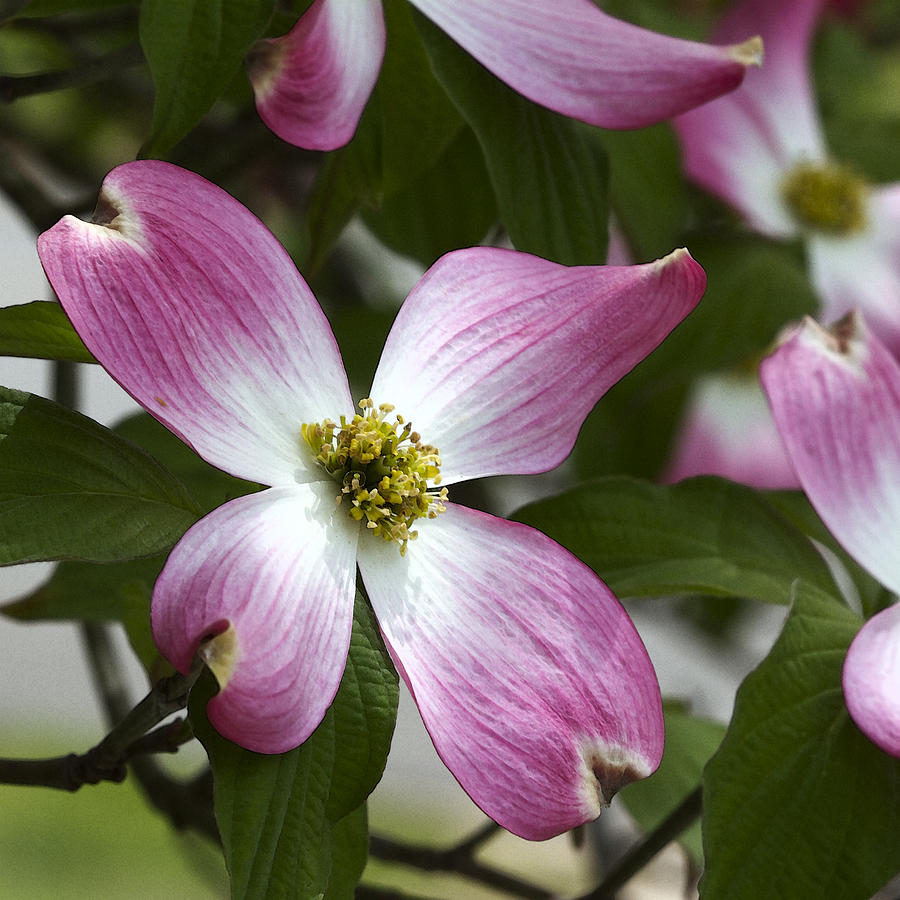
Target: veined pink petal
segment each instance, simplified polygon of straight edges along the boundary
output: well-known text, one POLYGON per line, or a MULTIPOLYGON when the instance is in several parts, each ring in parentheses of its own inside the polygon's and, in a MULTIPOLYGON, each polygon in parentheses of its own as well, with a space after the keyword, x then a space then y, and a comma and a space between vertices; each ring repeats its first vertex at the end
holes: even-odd
POLYGON ((265 124, 282 139, 297 146, 313 150, 331 150, 346 144, 352 137, 378 76, 385 49, 385 26, 380 0, 316 0, 288 34, 280 38, 258 42, 251 55, 247 70, 255 93, 257 109, 265 124))
POLYGON ((284 249, 258 219, 230 195, 195 174, 163 162, 149 160, 120 165, 105 179, 93 225, 68 216, 38 238, 41 263, 76 330, 103 366, 142 406, 212 463, 240 477, 269 484, 322 479, 325 474, 301 448, 300 424, 354 411, 339 352, 325 316, 284 249))
POLYGON ((761 366, 761 378, 778 428, 803 489, 834 536, 857 561, 894 592, 900 591, 900 366, 883 345, 865 329, 860 318, 851 316, 827 331, 808 318, 761 366))
POLYGON ((449 253, 435 263, 409 295, 391 330, 370 392, 375 403, 391 403, 441 455, 444 484, 487 475, 542 472, 559 464, 570 451, 585 417, 602 394, 656 347, 698 302, 705 287, 705 273, 684 249, 651 264, 626 267, 567 267, 520 252, 489 248, 473 248, 449 253))
POLYGON ((866 325, 900 358, 900 183, 870 189, 867 227, 856 235, 831 237, 821 233, 810 234, 807 244, 811 277, 822 301, 822 320, 833 321, 856 307, 864 313, 866 325))
POLYGON ((692 392, 684 421, 674 446, 671 460, 662 478, 665 483, 699 475, 717 475, 761 489, 796 489, 799 484, 774 423, 764 395, 755 374, 710 375, 698 381, 692 392))
POLYGON ((222 664, 212 666, 222 689, 208 704, 209 719, 219 732, 247 749, 274 754, 299 746, 315 728, 334 698, 344 669, 351 634, 358 526, 336 506, 334 485, 318 483, 270 489, 230 501, 195 524, 174 548, 155 586, 152 605, 153 636, 158 648, 181 672, 187 672, 202 640, 231 624, 234 649, 222 664))
POLYGON ((848 710, 855 723, 877 746, 895 757, 900 757, 900 604, 895 604, 876 615, 866 622, 850 646, 843 667, 843 690, 848 710))
MULTIPOLYGON (((759 62, 759 46, 718 47, 677 39, 651 32, 608 16, 588 0, 470 0, 453 4, 444 0, 410 0, 416 6, 494 74, 529 99, 558 112, 606 128, 627 129, 638 128, 662 121, 735 88, 744 76, 747 65, 759 62)), ((758 33, 752 27, 737 40, 744 42, 758 33)))
POLYGON ((692 179, 739 210, 758 231, 776 236, 795 235, 796 227, 780 196, 780 184, 786 172, 796 163, 825 161, 826 153, 808 70, 808 53, 812 33, 825 2, 821 0, 743 0, 734 6, 712 36, 718 42, 728 42, 746 34, 748 27, 761 35, 766 49, 763 67, 749 71, 741 87, 729 95, 679 116, 674 122, 681 141, 686 171, 692 179))
POLYGON ((448 503, 446 512, 419 525, 419 536, 402 558, 395 546, 361 536, 359 547, 360 570, 389 649, 416 702, 439 755, 469 795, 490 817, 519 836, 540 841, 595 818, 619 788, 656 770, 664 748, 660 693, 652 665, 630 618, 606 586, 580 561, 537 530, 448 503))

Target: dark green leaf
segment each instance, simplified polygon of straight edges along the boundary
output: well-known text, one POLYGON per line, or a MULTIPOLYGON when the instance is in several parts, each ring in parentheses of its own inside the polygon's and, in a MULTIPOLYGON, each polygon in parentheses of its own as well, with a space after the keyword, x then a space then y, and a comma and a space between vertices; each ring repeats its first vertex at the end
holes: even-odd
POLYGON ((704 783, 704 839, 707 868, 700 889, 705 900, 757 900, 762 897, 789 897, 794 900, 866 900, 900 869, 900 761, 883 753, 864 737, 848 717, 841 689, 841 669, 848 645, 859 628, 860 620, 842 604, 801 584, 783 633, 764 662, 745 680, 738 693, 734 717, 720 749, 707 766, 704 783))
POLYGON ((43 301, 29 303, 0 308, 0 355, 74 361, 91 363, 96 361, 84 345, 58 303, 43 301))
POLYGON ((774 603, 789 603, 795 579, 801 578, 827 591, 835 590, 826 566, 808 539, 751 489, 717 478, 696 478, 666 487, 624 477, 609 477, 590 482, 558 496, 526 505, 514 517, 535 527, 557 540, 590 565, 618 596, 656 596, 681 593, 696 593, 753 598, 774 603))
MULTIPOLYGON (((302 746, 285 754, 269 756, 249 752, 220 737, 208 724, 200 698, 192 698, 190 718, 209 755, 214 774, 216 811, 235 898, 310 898, 320 896, 329 886, 337 836, 342 855, 355 842, 352 832, 359 822, 342 825, 336 838, 335 825, 359 808, 381 777, 391 741, 398 697, 397 681, 367 602, 358 594, 354 614, 354 629, 348 661, 339 692, 319 727, 302 746)), ((340 877, 334 884, 336 891, 342 883, 340 877)))
POLYGON ((610 190, 616 218, 635 254, 634 262, 650 261, 665 255, 680 244, 685 224, 686 200, 679 147, 670 126, 663 124, 637 131, 603 131, 600 137, 609 156, 611 176, 610 190))
POLYGON ((416 259, 426 266, 430 265, 442 254, 453 249, 479 244, 498 217, 492 188, 484 166, 483 155, 470 129, 461 130, 434 166, 406 187, 387 197, 378 209, 363 209, 363 220, 381 241, 396 252, 416 259))
POLYGON ((362 804, 357 809, 338 821, 332 830, 333 844, 333 861, 331 875, 324 900, 352 900, 356 895, 356 888, 367 862, 368 856, 368 825, 366 804, 362 804))
POLYGON ((385 7, 388 42, 379 80, 351 143, 329 155, 317 179, 309 207, 310 250, 307 269, 316 270, 347 223, 361 206, 377 207, 431 169, 463 127, 463 120, 434 77, 412 18, 409 3, 392 0, 385 7))
POLYGON ((142 0, 140 17, 140 40, 152 74, 156 91, 152 134, 142 152, 144 156, 161 156, 182 139, 199 121, 235 75, 248 49, 261 34, 272 13, 275 0, 142 0))
MULTIPOLYGON (((700 785, 704 766, 718 747, 725 733, 725 725, 690 715, 681 708, 666 705, 665 714, 666 739, 663 759, 657 771, 647 779, 630 784, 618 795, 644 831, 652 831, 700 785)), ((703 855, 700 823, 699 818, 695 825, 682 834, 680 840, 690 851, 696 863, 702 863, 703 855)))
POLYGON ((829 532, 803 493, 799 491, 766 492, 766 499, 799 529, 826 547, 835 554, 846 570, 859 593, 862 608, 867 616, 873 615, 893 601, 888 591, 847 553, 829 532))
POLYGON ((0 564, 6 565, 39 560, 73 558, 104 562, 147 556, 169 549, 202 512, 178 480, 144 451, 90 419, 43 398, 0 387, 0 564))
POLYGON ((608 226, 607 161, 597 130, 533 104, 498 80, 428 20, 419 14, 415 16, 437 77, 475 133, 481 145, 497 199, 500 216, 516 248, 567 264, 601 264, 605 262, 608 226))
POLYGON ((136 0, 29 0, 11 0, 15 5, 21 7, 15 14, 25 17, 42 17, 56 15, 61 13, 100 10, 136 3, 136 0))
POLYGON ((212 510, 227 501, 259 489, 259 485, 232 476, 207 463, 171 432, 147 413, 138 413, 118 423, 112 431, 141 447, 166 466, 189 490, 192 496, 197 499, 204 513, 212 510))

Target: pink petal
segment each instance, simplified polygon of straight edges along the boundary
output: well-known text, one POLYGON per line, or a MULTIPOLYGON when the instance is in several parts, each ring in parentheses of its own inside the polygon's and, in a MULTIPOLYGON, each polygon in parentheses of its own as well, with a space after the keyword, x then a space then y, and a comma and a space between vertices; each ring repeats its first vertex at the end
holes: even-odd
POLYGON ((522 837, 539 841, 596 818, 621 786, 656 770, 663 750, 663 726, 659 689, 651 663, 630 618, 609 590, 584 564, 539 531, 449 503, 445 514, 419 524, 419 537, 403 556, 380 539, 360 538, 359 567, 392 657, 412 693, 439 755, 472 799, 494 820, 522 837))
POLYGON ((809 318, 761 366, 761 377, 778 428, 803 489, 833 535, 855 559, 894 592, 900 591, 900 366, 880 342, 867 332, 860 319, 852 316, 826 331, 809 318))
MULTIPOLYGON (((759 46, 715 47, 656 34, 608 16, 588 0, 471 0, 452 4, 442 0, 410 0, 416 6, 494 74, 524 96, 555 111, 601 127, 622 129, 639 128, 667 119, 735 88, 742 80, 747 65, 759 62, 759 46)), ((738 40, 745 41, 757 33, 752 26, 738 40)))
POLYGON ((187 672, 202 640, 232 624, 236 650, 216 673, 222 689, 208 704, 209 719, 221 734, 248 749, 266 753, 280 753, 301 744, 318 725, 336 693, 344 669, 350 640, 355 582, 355 557, 358 528, 335 504, 334 486, 322 483, 270 489, 227 502, 192 527, 173 550, 157 582, 152 601, 153 638, 162 653, 182 672, 187 672))
POLYGON ((850 236, 832 237, 819 233, 810 236, 807 245, 812 280, 822 300, 822 319, 832 321, 856 307, 864 313, 867 326, 900 358, 900 183, 871 189, 868 206, 868 225, 864 231, 850 236))
POLYGON ((796 489, 799 484, 774 423, 764 395, 756 377, 749 375, 714 375, 705 377, 697 383, 690 397, 684 422, 676 439, 671 459, 662 479, 665 483, 700 475, 716 475, 761 489, 796 489))
POLYGON ((843 688, 846 704, 853 720, 869 739, 886 752, 900 758, 900 605, 895 604, 867 621, 850 646, 843 667, 843 688))
POLYGON ((322 472, 301 448, 300 425, 352 411, 353 407, 339 352, 325 316, 285 251, 261 222, 231 196, 199 176, 166 163, 148 160, 119 166, 104 181, 95 225, 67 216, 38 239, 41 261, 74 327, 105 369, 146 409, 212 463, 240 477, 269 484, 320 479, 322 472))
POLYGON ((749 28, 762 36, 766 53, 762 67, 748 72, 743 84, 734 93, 678 117, 674 123, 682 144, 685 169, 694 181, 737 208, 757 230, 776 236, 788 236, 797 233, 794 223, 780 196, 780 184, 787 170, 800 161, 815 162, 825 160, 826 152, 813 96, 808 67, 809 42, 824 5, 823 0, 744 0, 733 7, 712 36, 716 42, 728 42, 746 35, 749 28))
POLYGON ((382 6, 378 0, 316 0, 288 34, 280 38, 259 42, 251 56, 248 73, 255 92, 257 109, 265 124, 282 139, 297 146, 313 150, 331 150, 350 142, 378 76, 385 49, 385 30, 382 6))
POLYGON ((567 267, 516 251, 474 248, 449 253, 434 264, 412 291, 398 315, 385 346, 370 395, 378 403, 391 403, 441 455, 443 483, 495 474, 532 473, 554 468, 570 451, 584 419, 601 395, 657 346, 697 303, 705 287, 705 273, 684 249, 658 262, 632 267, 567 267))

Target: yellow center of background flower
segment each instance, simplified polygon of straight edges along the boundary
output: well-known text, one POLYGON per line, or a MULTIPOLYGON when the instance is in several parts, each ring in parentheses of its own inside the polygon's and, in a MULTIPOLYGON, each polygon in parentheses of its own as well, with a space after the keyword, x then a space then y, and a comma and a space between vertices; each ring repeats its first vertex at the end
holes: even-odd
POLYGON ((350 422, 342 415, 339 424, 327 419, 321 423, 303 424, 301 430, 304 440, 314 453, 316 460, 341 487, 336 502, 346 504, 351 518, 363 522, 372 534, 399 543, 401 554, 405 554, 408 542, 416 538, 418 532, 410 529, 417 518, 433 518, 445 511, 446 489, 435 490, 440 481, 440 457, 436 447, 422 443, 419 434, 398 414, 391 423, 386 419, 395 407, 383 403, 375 410, 373 400, 367 398, 358 402, 363 413, 354 415, 350 422))
POLYGON ((803 163, 795 167, 782 182, 782 196, 794 217, 800 224, 837 236, 850 234, 864 229, 866 225, 867 186, 864 180, 850 170, 837 164, 823 164, 815 165, 803 163))

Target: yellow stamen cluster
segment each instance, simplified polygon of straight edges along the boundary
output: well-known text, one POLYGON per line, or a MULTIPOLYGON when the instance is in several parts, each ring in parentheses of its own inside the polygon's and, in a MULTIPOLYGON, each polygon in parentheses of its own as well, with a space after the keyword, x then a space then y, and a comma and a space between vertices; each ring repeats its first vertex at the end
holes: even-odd
POLYGON ((781 187, 783 197, 794 217, 803 225, 837 236, 850 234, 864 229, 866 225, 867 188, 864 180, 847 168, 833 163, 815 165, 804 163, 795 167, 785 178, 781 187))
POLYGON ((436 487, 440 482, 440 460, 437 448, 422 443, 419 434, 398 414, 392 423, 385 418, 395 409, 389 404, 382 404, 375 410, 373 400, 367 398, 358 403, 363 413, 354 415, 350 422, 342 415, 339 425, 330 420, 302 425, 302 435, 318 462, 341 486, 336 502, 349 501, 349 515, 357 521, 363 521, 372 534, 399 543, 401 555, 405 555, 408 542, 419 534, 410 528, 415 520, 423 517, 434 518, 446 509, 447 489, 429 489, 429 482, 436 487))

